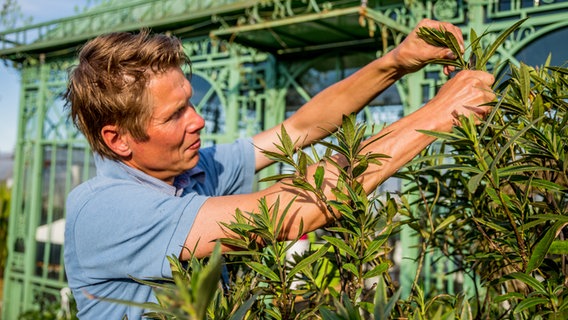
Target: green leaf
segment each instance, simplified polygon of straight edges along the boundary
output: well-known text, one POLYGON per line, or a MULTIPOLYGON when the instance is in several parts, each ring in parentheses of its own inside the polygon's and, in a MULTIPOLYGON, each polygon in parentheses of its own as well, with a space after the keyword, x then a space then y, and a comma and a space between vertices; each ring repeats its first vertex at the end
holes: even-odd
POLYGON ((359 271, 356 266, 352 263, 345 263, 342 265, 343 269, 347 270, 357 277, 359 277, 359 271))
POLYGON ((539 220, 544 223, 552 220, 555 221, 561 221, 568 222, 568 216, 561 215, 555 214, 538 214, 540 215, 535 215, 531 216, 531 219, 539 220))
POLYGON ((485 226, 490 228, 498 232, 505 233, 509 233, 509 230, 490 221, 480 218, 473 217, 472 219, 478 223, 485 226))
POLYGON ((481 65, 486 65, 490 58, 494 55, 497 50, 513 31, 514 31, 529 18, 525 18, 518 21, 500 34, 495 41, 492 42, 490 46, 486 49, 481 57, 478 57, 478 63, 481 65))
POLYGON ((246 316, 253 304, 257 299, 258 296, 256 294, 252 296, 246 301, 246 302, 241 305, 229 319, 230 320, 242 320, 246 316))
POLYGON ((305 152, 300 151, 296 154, 298 154, 298 160, 297 169, 299 173, 302 177, 305 177, 307 174, 308 158, 305 152))
POLYGON ((498 153, 494 158, 491 164, 490 168, 491 170, 495 170, 502 156, 509 151, 510 146, 517 141, 518 138, 530 129, 538 122, 542 120, 542 118, 538 118, 533 121, 522 129, 517 132, 511 139, 509 139, 505 145, 501 147, 498 153))
POLYGON ((445 42, 450 49, 456 56, 463 69, 467 69, 467 65, 463 59, 463 55, 461 51, 460 46, 455 36, 451 32, 447 31, 446 31, 444 35, 446 36, 444 37, 450 41, 445 42))
POLYGON ((280 141, 286 155, 292 155, 294 152, 294 144, 292 141, 285 128, 284 125, 281 125, 280 141))
POLYGON ((436 233, 441 230, 442 230, 448 226, 450 224, 457 220, 457 216, 455 215, 450 215, 435 228, 434 233, 436 233))
POLYGON ((549 301, 548 299, 540 297, 529 297, 518 303, 513 312, 516 314, 532 308, 539 305, 547 304, 549 301))
POLYGON ((289 272, 289 276, 291 276, 292 277, 303 269, 311 265, 324 256, 328 251, 332 244, 326 243, 317 250, 316 252, 297 263, 289 272))
POLYGON ((472 312, 471 307, 467 298, 465 297, 464 296, 461 308, 461 315, 459 319, 462 320, 473 320, 473 316, 472 312))
MULTIPOLYGON (((470 40, 471 54, 474 58, 476 62, 474 66, 473 66, 475 70, 487 71, 486 65, 481 63, 479 58, 483 55, 482 49, 480 43, 481 39, 485 34, 478 36, 474 29, 470 29, 470 40)), ((470 60, 472 59, 470 55, 470 60)))
POLYGON ((340 316, 335 313, 337 312, 332 311, 327 307, 326 306, 322 306, 319 310, 323 320, 344 320, 340 316))
POLYGON ((566 226, 568 223, 559 221, 557 221, 550 227, 542 238, 538 242, 535 246, 533 250, 529 261, 527 265, 526 274, 531 272, 540 266, 548 252, 553 241, 564 226, 566 226))
POLYGON ((284 163, 289 165, 293 167, 295 166, 294 160, 280 153, 264 150, 261 152, 268 157, 270 159, 275 161, 284 163))
POLYGON ((529 286, 534 290, 542 294, 546 294, 546 290, 543 284, 539 281, 533 277, 524 273, 519 272, 515 272, 504 278, 506 280, 510 278, 513 278, 521 281, 529 286))
POLYGON ((384 243, 388 240, 388 236, 390 235, 391 229, 390 227, 387 227, 388 230, 387 230, 386 234, 380 236, 374 239, 369 245, 363 254, 364 258, 363 262, 368 262, 376 257, 376 255, 379 250, 384 243))
POLYGON ((383 262, 364 274, 362 278, 367 279, 379 276, 388 271, 389 267, 389 265, 387 262, 383 262))
POLYGON ((328 236, 322 236, 322 238, 330 243, 334 246, 345 252, 351 256, 355 258, 359 258, 358 257, 357 253, 342 240, 334 237, 328 236))
POLYGON ((323 165, 320 163, 316 169, 314 175, 314 179, 316 187, 317 190, 321 189, 324 178, 324 173, 325 171, 323 165))
POLYGON ((274 175, 260 179, 259 178, 259 182, 263 182, 278 181, 284 179, 292 179, 296 177, 295 174, 277 174, 279 175, 274 175))
POLYGON ((368 162, 367 160, 363 158, 355 167, 352 172, 353 178, 357 178, 358 177, 366 171, 368 167, 368 162))
POLYGON ((485 172, 481 172, 471 177, 467 184, 468 190, 471 193, 475 193, 475 192, 479 186, 485 175, 485 172))
POLYGON ((222 266, 221 257, 221 247, 219 242, 217 242, 207 266, 201 270, 198 275, 197 287, 196 288, 197 295, 194 300, 194 303, 197 316, 201 319, 205 318, 208 306, 211 302, 215 294, 219 287, 217 285, 220 279, 222 266))
POLYGON ((434 59, 427 62, 429 62, 429 63, 442 65, 446 65, 453 66, 457 68, 462 68, 463 66, 461 63, 456 61, 457 60, 445 59, 434 59))
POLYGON ((502 303, 502 302, 514 299, 521 299, 525 297, 524 295, 518 292, 508 292, 508 293, 495 297, 493 301, 495 303, 502 303))
POLYGON ((316 191, 312 185, 306 181, 300 178, 296 178, 291 182, 293 182, 293 186, 294 186, 303 190, 309 191, 315 193, 316 191))
POLYGON ((525 64, 521 62, 517 79, 519 83, 518 84, 518 88, 520 89, 521 97, 521 102, 525 103, 529 103, 530 87, 531 84, 529 70, 526 64, 525 64))
POLYGON ((273 281, 278 282, 280 281, 280 279, 276 273, 272 270, 266 266, 260 263, 252 261, 247 262, 245 263, 255 271, 265 277, 273 281))
POLYGON ((554 169, 546 167, 541 166, 529 165, 514 165, 512 166, 498 168, 498 173, 499 177, 507 177, 515 174, 530 173, 537 171, 553 171, 554 169))
POLYGON ((509 178, 510 181, 520 183, 537 188, 542 188, 546 190, 560 192, 566 192, 566 187, 551 181, 542 179, 534 179, 534 178, 517 175, 514 175, 509 178))
POLYGON ((374 320, 386 320, 391 319, 391 313, 399 299, 402 291, 400 287, 393 295, 387 303, 387 297, 386 286, 382 277, 377 285, 374 300, 374 309, 373 313, 374 317, 374 320))
POLYGON ((568 240, 557 240, 553 241, 549 249, 549 253, 551 254, 564 255, 568 255, 568 240))
POLYGON ((438 170, 436 171, 449 169, 449 170, 465 172, 469 173, 484 174, 484 171, 476 167, 473 167, 469 165, 459 164, 440 164, 442 165, 429 166, 422 168, 420 171, 424 172, 430 170, 438 170))
POLYGON ((448 141, 463 140, 465 137, 462 136, 454 133, 444 132, 425 130, 417 130, 417 131, 431 136, 439 139, 448 141))

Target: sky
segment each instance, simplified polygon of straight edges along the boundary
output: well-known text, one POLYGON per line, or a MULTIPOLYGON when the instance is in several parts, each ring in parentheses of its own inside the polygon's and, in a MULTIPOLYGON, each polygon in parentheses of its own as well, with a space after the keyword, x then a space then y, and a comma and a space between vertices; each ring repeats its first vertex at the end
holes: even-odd
MULTIPOLYGON (((0 60, 0 153, 13 153, 16 139, 17 130, 20 84, 20 75, 15 69, 8 67, 0 60)), ((74 15, 77 11, 77 8, 84 6, 88 0, 17 0, 22 12, 24 16, 33 18, 32 23, 38 23, 74 15)), ((0 4, 4 4, 4 0, 0 0, 0 4)))

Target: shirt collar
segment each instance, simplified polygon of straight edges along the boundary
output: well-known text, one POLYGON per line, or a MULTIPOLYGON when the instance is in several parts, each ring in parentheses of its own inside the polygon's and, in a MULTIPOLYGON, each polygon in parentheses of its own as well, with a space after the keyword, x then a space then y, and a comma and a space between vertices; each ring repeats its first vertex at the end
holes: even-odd
POLYGON ((173 185, 170 185, 161 180, 151 176, 137 169, 131 167, 120 161, 113 160, 104 158, 99 155, 95 154, 94 158, 97 171, 97 175, 118 179, 128 179, 162 192, 175 196, 181 196, 184 190, 191 189, 198 183, 203 183, 205 179, 205 172, 200 168, 196 167, 189 170, 176 177, 173 185))

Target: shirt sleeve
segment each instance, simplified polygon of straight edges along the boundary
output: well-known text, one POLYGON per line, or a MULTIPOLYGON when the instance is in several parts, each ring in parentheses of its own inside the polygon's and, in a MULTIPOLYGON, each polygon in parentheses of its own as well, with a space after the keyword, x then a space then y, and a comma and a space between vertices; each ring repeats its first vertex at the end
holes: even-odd
POLYGON ((198 185, 199 192, 205 195, 214 196, 249 193, 252 192, 255 172, 254 146, 251 138, 247 139, 239 139, 235 142, 231 144, 223 144, 203 149, 200 156, 199 166, 205 173, 205 182, 198 185))

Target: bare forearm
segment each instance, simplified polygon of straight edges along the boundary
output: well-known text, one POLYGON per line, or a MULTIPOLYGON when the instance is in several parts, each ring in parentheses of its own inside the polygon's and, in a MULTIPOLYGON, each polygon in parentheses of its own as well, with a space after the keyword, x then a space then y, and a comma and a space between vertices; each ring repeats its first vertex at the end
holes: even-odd
MULTIPOLYGON (((386 154, 389 158, 379 160, 381 164, 370 164, 364 174, 358 178, 367 194, 373 191, 382 183, 422 151, 427 146, 434 141, 433 137, 420 132, 418 130, 436 130, 449 122, 451 127, 451 121, 450 117, 438 122, 431 120, 431 116, 427 116, 427 112, 420 110, 390 125, 364 143, 370 142, 361 150, 361 154, 370 153, 386 154), (379 140, 375 138, 383 136, 379 140)), ((323 203, 312 194, 291 188, 283 184, 278 184, 267 196, 273 200, 277 198, 290 200, 292 196, 296 197, 295 202, 291 207, 290 212, 287 216, 288 233, 283 238, 296 236, 298 227, 302 221, 305 232, 314 230, 323 226, 330 222, 334 216, 338 217, 340 213, 331 214, 323 203)), ((336 200, 335 195, 332 191, 337 185, 339 173, 336 167, 329 163, 325 165, 326 171, 322 190, 327 200, 336 200)), ((313 178, 317 165, 313 165, 305 176, 311 184, 315 185, 313 178)), ((337 155, 333 159, 343 167, 349 165, 344 157, 337 155)))
MULTIPOLYGON (((390 53, 374 61, 349 77, 329 87, 317 95, 291 116, 282 123, 293 141, 297 141, 299 147, 306 146, 336 130, 341 123, 343 115, 359 112, 363 108, 373 99, 396 81, 404 74, 395 63, 394 56, 390 53)), ((276 151, 274 146, 275 140, 280 131, 280 125, 258 134, 254 138, 255 145, 262 150, 276 151)), ((263 168, 271 162, 259 152, 256 154, 257 170, 263 168)))
POLYGON ((330 131, 334 131, 341 124, 342 116, 358 112, 403 75, 397 68, 393 61, 392 54, 387 55, 374 61, 349 77, 331 86, 317 95, 288 119, 284 123, 288 131, 300 137, 307 134, 306 144, 308 144, 327 135, 330 131))

